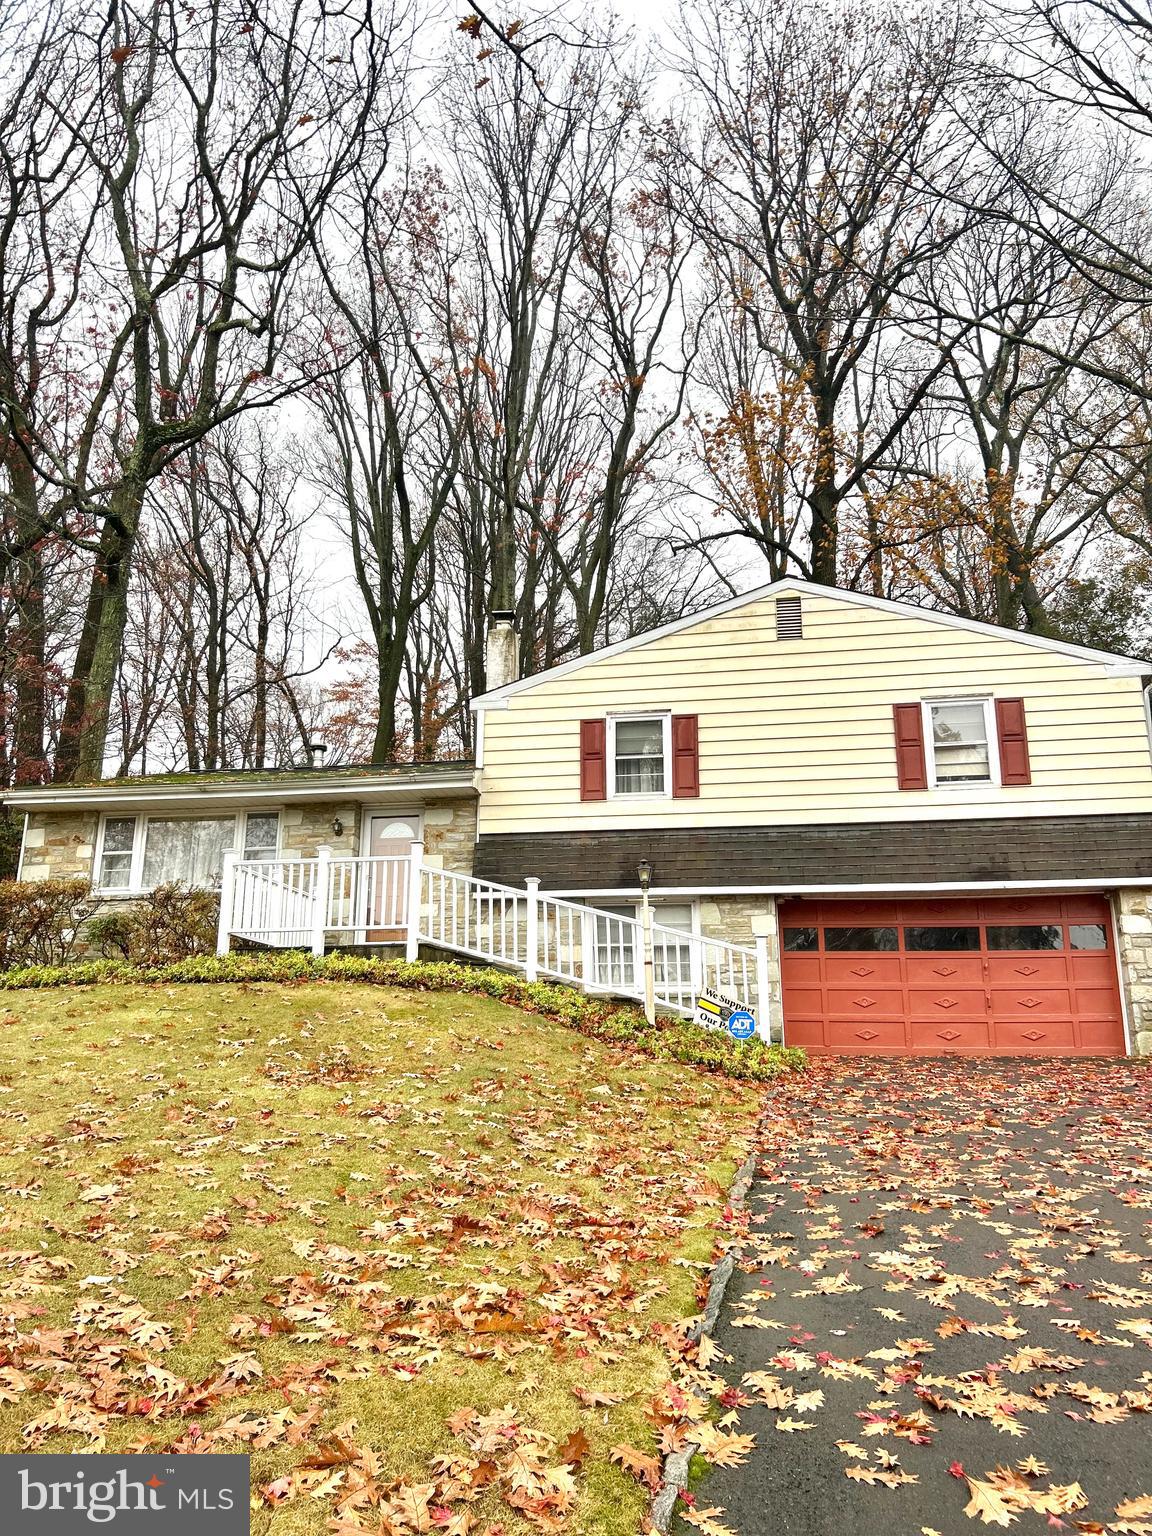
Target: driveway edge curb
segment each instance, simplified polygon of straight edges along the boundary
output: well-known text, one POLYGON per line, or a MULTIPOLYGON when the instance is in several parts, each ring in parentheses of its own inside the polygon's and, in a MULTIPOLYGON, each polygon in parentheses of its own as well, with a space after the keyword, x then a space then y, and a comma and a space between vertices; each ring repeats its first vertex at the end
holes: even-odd
MULTIPOLYGON (((666 1536, 677 1499, 687 1485, 690 1460, 700 1447, 690 1440, 682 1450, 668 1453, 663 1462, 661 1487, 649 1506, 649 1528, 666 1536)), ((734 1240, 728 1243, 724 1252, 712 1267, 709 1276, 709 1288, 704 1310, 686 1331, 689 1342, 714 1334, 725 1293, 734 1268, 739 1242, 734 1240)), ((739 1168, 728 1191, 727 1204, 733 1208, 743 1208, 754 1177, 759 1154, 759 1138, 739 1168)))

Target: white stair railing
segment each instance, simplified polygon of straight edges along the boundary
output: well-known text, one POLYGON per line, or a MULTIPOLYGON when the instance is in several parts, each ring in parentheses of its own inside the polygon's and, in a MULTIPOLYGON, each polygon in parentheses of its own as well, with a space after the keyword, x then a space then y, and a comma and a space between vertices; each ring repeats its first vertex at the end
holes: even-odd
MULTIPOLYGON (((421 942, 524 971, 529 981, 548 976, 592 992, 644 1000, 642 924, 636 919, 553 896, 539 894, 534 880, 523 891, 421 863, 413 883, 415 914, 409 930, 408 951, 413 959, 421 942)), ((761 993, 756 949, 653 922, 651 926, 656 1003, 667 1010, 691 1015, 701 989, 712 989, 755 1012, 761 993)))
MULTIPOLYGON (((410 857, 335 857, 322 848, 317 857, 255 862, 225 856, 218 949, 224 953, 234 937, 280 948, 309 947, 321 954, 328 943, 404 944, 411 960, 425 944, 523 972, 527 980, 556 979, 596 994, 644 1000, 644 934, 639 920, 540 892, 537 880, 530 879, 522 890, 425 864, 423 846, 415 843, 410 857)), ((689 1016, 701 991, 712 990, 755 1013, 768 997, 765 955, 757 949, 653 922, 651 926, 654 999, 662 1009, 689 1016)))

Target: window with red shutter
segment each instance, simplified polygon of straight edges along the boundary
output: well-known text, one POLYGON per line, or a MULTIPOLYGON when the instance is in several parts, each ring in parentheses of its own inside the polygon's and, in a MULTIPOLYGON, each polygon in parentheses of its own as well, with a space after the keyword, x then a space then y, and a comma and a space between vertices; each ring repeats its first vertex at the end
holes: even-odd
POLYGON ((580 721, 580 796, 583 801, 607 799, 606 747, 607 724, 604 718, 580 721))
POLYGON ((1020 699, 996 699, 995 710, 1002 785, 1007 787, 1026 786, 1031 783, 1030 762, 1024 701, 1020 699))
POLYGON ((672 793, 674 797, 698 797, 700 793, 699 770, 698 717, 694 715, 672 715, 671 720, 672 767, 672 793))
POLYGON ((893 709, 898 781, 900 790, 923 790, 928 788, 928 783, 923 730, 923 715, 920 703, 894 704, 893 709))

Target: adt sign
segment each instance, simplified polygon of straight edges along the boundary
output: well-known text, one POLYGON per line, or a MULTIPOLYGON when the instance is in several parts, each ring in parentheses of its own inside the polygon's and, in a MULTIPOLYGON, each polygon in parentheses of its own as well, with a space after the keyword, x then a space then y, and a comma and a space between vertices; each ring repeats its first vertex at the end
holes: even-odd
POLYGON ((734 1010, 727 1019, 727 1027, 731 1035, 736 1039, 743 1040, 749 1039, 755 1032, 756 1024, 753 1014, 745 1010, 734 1010))

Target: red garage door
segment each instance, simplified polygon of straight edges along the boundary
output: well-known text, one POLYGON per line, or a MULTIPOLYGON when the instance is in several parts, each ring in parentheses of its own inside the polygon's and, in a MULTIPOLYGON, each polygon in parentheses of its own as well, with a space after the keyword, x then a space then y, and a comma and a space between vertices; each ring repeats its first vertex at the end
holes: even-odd
POLYGON ((1125 1042, 1108 901, 1099 897, 1041 897, 1030 899, 961 899, 945 901, 793 901, 780 906, 785 1040, 817 1052, 1048 1054, 1123 1054, 1125 1042))

